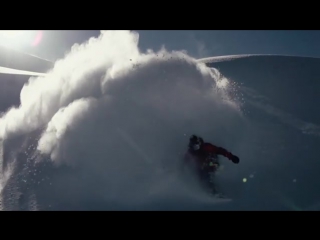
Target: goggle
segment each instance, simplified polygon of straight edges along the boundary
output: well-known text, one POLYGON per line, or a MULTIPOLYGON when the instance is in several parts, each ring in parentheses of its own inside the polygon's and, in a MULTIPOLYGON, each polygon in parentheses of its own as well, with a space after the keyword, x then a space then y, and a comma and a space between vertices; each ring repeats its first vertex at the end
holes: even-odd
POLYGON ((193 150, 199 150, 200 148, 200 143, 195 144, 193 146, 193 150))

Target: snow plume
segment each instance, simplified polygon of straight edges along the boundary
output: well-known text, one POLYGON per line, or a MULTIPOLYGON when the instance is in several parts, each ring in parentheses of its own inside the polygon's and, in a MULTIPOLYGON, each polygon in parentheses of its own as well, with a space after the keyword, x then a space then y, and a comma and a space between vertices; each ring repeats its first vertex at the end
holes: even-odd
POLYGON ((21 91, 21 106, 11 109, 0 118, 0 138, 2 142, 2 175, 10 170, 11 175, 7 178, 2 191, 2 201, 4 209, 168 209, 182 208, 183 201, 198 202, 196 188, 192 190, 190 182, 178 174, 190 134, 198 134, 208 141, 223 145, 231 150, 235 148, 244 125, 241 113, 236 103, 226 97, 226 91, 218 89, 216 72, 182 52, 167 52, 164 48, 157 52, 149 51, 142 53, 138 47, 138 34, 128 31, 102 31, 98 38, 93 38, 81 45, 74 46, 64 59, 57 61, 53 69, 44 77, 31 78, 21 91))

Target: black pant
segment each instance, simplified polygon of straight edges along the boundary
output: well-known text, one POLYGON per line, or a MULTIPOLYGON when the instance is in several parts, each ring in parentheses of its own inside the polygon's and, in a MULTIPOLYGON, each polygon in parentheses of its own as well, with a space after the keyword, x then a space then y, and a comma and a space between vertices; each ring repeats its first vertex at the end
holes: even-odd
POLYGON ((200 180, 202 184, 208 191, 213 193, 217 193, 217 189, 215 184, 214 181, 213 177, 215 172, 209 169, 205 168, 200 170, 199 173, 200 180))

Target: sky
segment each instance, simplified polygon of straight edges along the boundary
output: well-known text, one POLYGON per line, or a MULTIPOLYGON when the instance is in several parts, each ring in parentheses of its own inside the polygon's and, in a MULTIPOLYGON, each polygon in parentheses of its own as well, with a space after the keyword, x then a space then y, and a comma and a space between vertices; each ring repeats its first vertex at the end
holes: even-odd
MULTIPOLYGON (((197 58, 226 55, 241 54, 272 54, 320 57, 320 48, 319 44, 320 38, 320 31, 315 31, 308 30, 303 31, 283 30, 138 30, 140 37, 139 45, 140 49, 145 50, 149 48, 156 50, 164 46, 169 50, 185 50, 190 55, 197 58)), ((87 40, 92 36, 97 37, 100 31, 96 30, 85 30, 81 31, 71 30, 52 30, 48 31, 29 31, 23 34, 0 34, 0 44, 29 53, 33 55, 53 61, 63 57, 66 52, 76 43, 82 43, 87 40)))

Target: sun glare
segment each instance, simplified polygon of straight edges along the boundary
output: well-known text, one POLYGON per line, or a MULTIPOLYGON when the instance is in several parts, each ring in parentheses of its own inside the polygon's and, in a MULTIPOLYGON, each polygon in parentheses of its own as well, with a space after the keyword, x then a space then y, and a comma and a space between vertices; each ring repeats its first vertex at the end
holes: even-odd
POLYGON ((22 30, 0 30, 0 34, 6 37, 13 38, 20 36, 26 33, 28 31, 22 30))
POLYGON ((43 31, 39 31, 19 30, 0 30, 0 44, 9 47, 22 49, 20 48, 31 46, 35 47, 39 45, 42 40, 43 36, 43 31))

